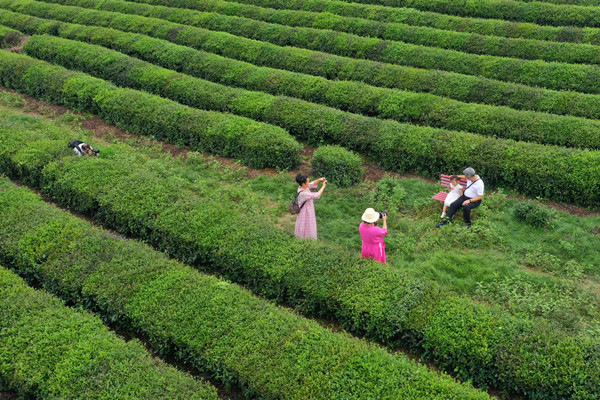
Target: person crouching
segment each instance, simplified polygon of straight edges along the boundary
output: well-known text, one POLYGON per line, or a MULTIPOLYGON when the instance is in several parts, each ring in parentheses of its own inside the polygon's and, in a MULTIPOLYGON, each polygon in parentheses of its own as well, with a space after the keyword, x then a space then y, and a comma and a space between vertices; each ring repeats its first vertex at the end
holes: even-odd
POLYGON ((383 238, 388 234, 387 227, 387 212, 380 213, 371 208, 367 208, 362 216, 362 222, 359 227, 362 243, 361 257, 366 258, 372 258, 383 263, 386 263, 385 245, 383 238), (376 224, 380 219, 383 220, 383 229, 376 225, 376 224))

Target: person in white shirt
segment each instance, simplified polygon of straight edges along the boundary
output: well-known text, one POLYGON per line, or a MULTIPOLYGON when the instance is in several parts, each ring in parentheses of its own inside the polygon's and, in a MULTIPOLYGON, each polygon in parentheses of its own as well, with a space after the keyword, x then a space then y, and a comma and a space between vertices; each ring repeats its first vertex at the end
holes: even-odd
POLYGON ((484 193, 484 183, 481 179, 475 172, 473 168, 469 167, 464 170, 462 175, 458 176, 467 180, 467 185, 462 195, 449 206, 446 218, 444 221, 436 225, 437 228, 449 224, 453 218, 454 215, 462 206, 463 210, 463 217, 466 228, 471 226, 471 210, 479 206, 481 203, 484 193))

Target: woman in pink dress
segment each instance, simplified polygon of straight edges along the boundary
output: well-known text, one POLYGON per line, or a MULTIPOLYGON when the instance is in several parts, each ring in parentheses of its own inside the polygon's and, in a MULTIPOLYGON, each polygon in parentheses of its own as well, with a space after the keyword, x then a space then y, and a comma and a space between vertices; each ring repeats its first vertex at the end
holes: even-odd
POLYGON ((383 214, 382 216, 372 208, 367 208, 362 217, 363 222, 360 225, 359 230, 362 241, 362 246, 361 257, 366 258, 372 258, 383 263, 386 263, 385 245, 383 238, 388 234, 387 227, 387 215, 383 214), (383 221, 383 228, 377 227, 376 222, 381 218, 383 221))
POLYGON ((300 174, 297 174, 296 181, 300 186, 298 189, 298 204, 301 208, 300 212, 297 217, 295 228, 295 236, 299 238, 308 238, 316 240, 317 238, 317 228, 314 204, 313 200, 320 198, 326 186, 327 182, 326 178, 320 178, 310 183, 308 176, 300 174), (323 182, 319 192, 312 192, 310 189, 316 188, 318 182, 323 182))

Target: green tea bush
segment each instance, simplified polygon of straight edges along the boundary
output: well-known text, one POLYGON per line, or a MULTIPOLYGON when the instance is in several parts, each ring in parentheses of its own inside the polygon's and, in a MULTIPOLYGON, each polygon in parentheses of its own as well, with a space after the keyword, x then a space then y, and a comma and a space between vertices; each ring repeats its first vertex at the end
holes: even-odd
MULTIPOLYGON (((171 31, 176 30, 177 37, 194 37, 196 41, 205 36, 205 32, 195 27, 216 31, 220 31, 254 40, 254 44, 267 42, 281 46, 292 46, 349 57, 430 69, 437 69, 559 90, 573 90, 586 93, 600 93, 600 88, 596 83, 600 68, 596 65, 553 63, 537 60, 524 60, 492 56, 470 54, 449 50, 413 45, 400 42, 391 42, 373 38, 364 38, 344 33, 306 28, 297 28, 211 13, 200 13, 186 10, 128 2, 119 0, 109 0, 99 3, 93 0, 46 0, 53 3, 87 7, 120 14, 102 14, 102 11, 88 11, 86 16, 96 15, 95 21, 100 21, 104 15, 124 21, 141 21, 138 16, 151 17, 148 23, 171 31), (171 27, 167 21, 175 23, 171 27)), ((80 8, 67 8, 67 14, 61 13, 57 18, 63 20, 78 22, 80 8)), ((0 5, 6 7, 10 0, 1 0, 0 5)), ((102 24, 110 24, 110 20, 103 19, 102 24)), ((176 37, 171 40, 179 42, 176 37)))
POLYGON ((340 16, 366 18, 376 21, 385 22, 395 22, 418 26, 428 26, 444 30, 477 33, 484 35, 534 39, 547 41, 551 41, 600 44, 600 30, 596 28, 580 28, 572 26, 557 26, 539 25, 525 22, 507 21, 502 19, 472 18, 450 15, 444 13, 418 10, 414 8, 393 8, 380 5, 368 4, 335 0, 237 0, 237 2, 279 9, 288 9, 314 11, 322 14, 329 13, 340 16))
POLYGON ((451 0, 357 0, 358 3, 374 4, 395 7, 410 7, 421 10, 464 16, 501 19, 514 21, 531 22, 544 25, 569 26, 597 26, 600 19, 600 10, 596 7, 572 5, 559 5, 542 2, 526 2, 514 0, 482 0, 475 2, 459 2, 451 0))
POLYGON ((560 43, 538 40, 512 39, 425 27, 421 27, 400 23, 381 23, 367 19, 346 17, 307 11, 279 10, 234 2, 219 0, 207 2, 199 2, 195 0, 130 0, 134 2, 197 10, 247 18, 290 26, 332 30, 354 34, 361 36, 378 37, 388 41, 400 41, 425 46, 437 47, 470 53, 527 59, 537 59, 560 62, 597 64, 600 59, 599 49, 595 46, 582 44, 560 43))
POLYGON ((514 207, 514 214, 517 220, 524 222, 532 226, 540 228, 551 228, 554 220, 554 213, 548 208, 531 201, 521 201, 514 207))
POLYGON ((358 184, 362 179, 364 175, 363 162, 360 156, 353 152, 349 151, 342 147, 330 145, 321 147, 314 152, 311 162, 311 166, 316 175, 325 177, 334 184, 340 187, 349 187, 358 184))
MULTIPOLYGON (((205 42, 199 42, 183 37, 173 37, 161 34, 162 30, 150 30, 152 35, 262 65, 272 65, 281 69, 262 67, 141 35, 95 26, 90 27, 28 16, 0 9, 0 22, 30 34, 46 33, 105 46, 171 69, 216 82, 279 95, 287 95, 313 102, 324 103, 344 110, 371 115, 379 113, 377 104, 386 98, 393 97, 395 92, 357 82, 341 82, 337 80, 352 80, 382 87, 429 93, 462 101, 507 106, 518 109, 542 111, 562 115, 572 115, 595 119, 600 113, 600 96, 566 91, 556 91, 449 72, 413 68, 390 64, 381 67, 378 63, 366 60, 354 60, 328 54, 261 44, 219 32, 204 31, 205 42), (297 58, 315 54, 310 63, 299 63, 297 58), (249 52, 236 51, 240 48, 254 48, 249 52), (225 41, 231 45, 214 47, 225 41)), ((19 7, 12 3, 9 7, 31 13, 61 17, 52 13, 51 6, 37 5, 19 2, 19 7)), ((502 124, 510 123, 509 132, 496 132, 501 135, 510 135, 512 129, 521 130, 511 119, 520 120, 524 117, 505 109, 499 113, 507 114, 502 124)), ((433 112, 422 113, 420 118, 427 118, 430 123, 440 123, 433 112)), ((483 130, 486 125, 478 122, 479 116, 471 121, 470 129, 483 130)), ((390 110, 387 114, 391 118, 399 118, 390 110)), ((457 123, 463 125, 469 119, 461 118, 457 123)), ((445 115, 445 111, 438 106, 434 109, 445 115)), ((407 119, 410 114, 400 114, 400 118, 407 119)), ((487 125, 494 127, 498 121, 487 125)), ((549 136, 543 130, 542 137, 549 136)), ((447 104, 446 98, 440 105, 447 104)), ((430 102, 436 97, 429 97, 430 102)))
POLYGON ((4 268, 0 267, 0 357, 0 390, 10 390, 25 398, 62 399, 163 399, 219 399, 215 388, 167 365, 149 354, 142 343, 134 339, 126 342, 108 329, 97 316, 64 306, 63 302, 43 291, 30 288, 17 276, 4 268))
POLYGON ((45 100, 98 114, 116 125, 138 134, 151 136, 175 143, 181 141, 192 148, 215 154, 238 158, 251 167, 261 168, 268 167, 291 168, 299 163, 301 145, 283 129, 245 118, 224 114, 193 109, 171 101, 139 91, 119 88, 106 81, 51 65, 25 56, 1 51, 0 56, 0 83, 45 100))
MULTIPOLYGON (((58 154, 68 133, 37 132, 15 125, 1 128, 0 163, 2 170, 21 180, 27 175, 53 200, 94 217, 122 233, 143 239, 175 258, 248 286, 257 294, 286 303, 309 314, 336 320, 347 330, 382 342, 392 347, 410 347, 425 357, 465 378, 482 384, 509 387, 534 399, 558 394, 566 396, 576 393, 595 396, 597 387, 588 385, 598 374, 599 366, 585 356, 594 346, 585 339, 563 357, 557 349, 572 339, 559 331, 550 339, 530 333, 536 322, 510 316, 507 312, 451 293, 433 283, 331 247, 328 243, 296 240, 269 222, 260 198, 247 189, 224 187, 215 170, 206 169, 206 176, 192 175, 189 181, 182 177, 191 173, 184 162, 165 157, 161 162, 145 160, 141 151, 120 147, 119 157, 111 159, 74 157, 68 152, 58 154), (553 368, 537 364, 536 356, 528 353, 538 347, 556 354, 553 368), (509 369, 502 360, 522 356, 528 357, 519 370, 509 369), (530 338, 518 348, 513 348, 514 338, 524 333, 530 338), (35 169, 13 168, 22 163, 39 166, 35 169), (46 147, 45 152, 31 153, 29 148, 46 147)), ((297 394, 297 385, 281 388, 281 384, 297 373, 280 367, 298 365, 296 360, 276 358, 267 366, 263 361, 272 359, 271 349, 290 348, 280 344, 280 338, 262 345, 239 339, 225 316, 239 314, 217 303, 218 313, 208 312, 206 304, 178 298, 171 307, 164 300, 175 294, 188 293, 181 286, 204 293, 213 305, 215 298, 240 299, 240 294, 218 295, 208 290, 189 272, 171 285, 151 284, 160 280, 152 271, 159 271, 171 276, 170 270, 145 247, 134 253, 150 257, 128 263, 130 255, 117 257, 110 270, 96 267, 106 253, 90 255, 89 268, 81 265, 81 252, 90 246, 69 232, 68 239, 77 245, 72 256, 62 253, 53 255, 52 249, 65 250, 71 248, 63 243, 51 246, 33 240, 58 240, 66 234, 30 227, 43 216, 37 203, 34 214, 24 212, 24 201, 10 192, 11 208, 0 209, 0 249, 13 249, 23 230, 32 231, 23 251, 31 256, 19 258, 32 261, 21 268, 33 271, 46 256, 50 258, 44 271, 57 274, 65 269, 65 260, 76 260, 78 268, 85 268, 81 274, 67 273, 68 277, 106 284, 110 294, 91 293, 94 299, 103 298, 113 314, 121 315, 130 308, 114 308, 120 304, 130 304, 128 293, 153 294, 159 286, 161 294, 144 301, 150 307, 132 311, 134 315, 141 315, 162 349, 168 351, 173 343, 185 343, 180 337, 193 338, 196 343, 207 335, 206 331, 196 332, 157 318, 177 316, 177 321, 193 321, 201 327, 210 322, 232 340, 210 347, 210 355, 227 353, 229 371, 252 371, 252 378, 261 382, 275 370, 286 378, 262 388, 261 393, 273 389, 274 397, 297 394), (256 359, 248 357, 248 349, 268 348, 268 354, 260 353, 256 359), (211 314, 193 317, 185 314, 189 309, 211 314), (231 343, 238 343, 239 353, 232 354, 231 343), (152 286, 145 290, 137 289, 146 282, 152 286), (166 332, 177 339, 172 343, 166 332)), ((280 325, 264 320, 264 305, 254 305, 262 314, 241 316, 239 336, 259 340, 280 325), (262 328, 248 333, 247 321, 255 321, 262 328)), ((318 342, 305 353, 321 357, 323 347, 339 354, 339 349, 318 342)), ((397 387, 404 379, 397 377, 386 382, 385 387, 402 397, 397 387)), ((223 358, 216 357, 210 366, 229 376, 222 366, 223 358)), ((314 365, 304 363, 298 367, 305 371, 315 371, 314 365)), ((414 376, 407 384, 413 391, 422 381, 415 382, 414 376)), ((425 397, 432 396, 431 378, 425 377, 429 385, 425 397)), ((387 380, 388 375, 373 369, 373 375, 387 380)), ((333 364, 329 358, 318 358, 329 368, 333 364)), ((314 385, 321 392, 330 385, 321 383, 314 385)), ((187 358, 187 349, 173 350, 187 358)), ((204 353, 193 352, 204 361, 204 353)), ((339 374, 330 378, 339 383, 339 374)), ((190 168, 199 169, 196 160, 190 168)), ((296 379, 305 383, 305 375, 296 379)), ((345 392, 338 397, 350 396, 345 392)))
MULTIPOLYGON (((42 201, 41 197, 0 178, 0 245, 0 259, 27 276, 34 276, 47 288, 78 305, 94 309, 107 319, 146 335, 155 352, 176 357, 208 373, 226 385, 239 384, 247 396, 268 399, 303 399, 318 398, 335 399, 362 398, 403 399, 411 396, 432 399, 489 399, 488 394, 456 382, 448 376, 433 372, 403 356, 393 355, 379 347, 343 334, 336 334, 318 324, 252 295, 242 288, 212 276, 201 274, 138 242, 125 240, 100 229, 42 201)), ((197 390, 194 395, 186 392, 167 398, 199 398, 197 390)), ((212 213, 226 215, 227 204, 212 213)), ((128 398, 145 398, 133 390, 128 398)), ((161 375, 156 386, 163 386, 166 377, 161 375)), ((43 323, 41 329, 46 333, 47 328, 43 323)))
MULTIPOLYGON (((33 57, 57 64, 70 69, 77 69, 103 79, 108 79, 119 85, 147 91, 195 108, 229 112, 283 127, 295 136, 306 140, 309 132, 315 136, 321 131, 329 137, 335 137, 334 129, 339 126, 331 121, 354 120, 358 125, 369 121, 359 117, 341 113, 337 110, 280 96, 276 97, 262 92, 251 92, 241 89, 235 89, 177 73, 102 47, 43 35, 30 38, 25 48, 26 53, 33 57), (301 115, 311 115, 311 119, 303 119, 301 115)), ((588 148, 600 148, 600 121, 516 111, 504 108, 467 104, 431 95, 372 88, 371 93, 377 96, 373 102, 361 102, 360 98, 369 94, 358 91, 342 100, 343 104, 338 104, 332 94, 328 104, 402 122, 412 122, 451 129, 471 131, 485 135, 504 137, 533 142, 588 148), (369 112, 373 107, 377 110, 369 112)), ((328 98, 328 90, 335 89, 324 86, 321 91, 322 97, 328 98)), ((299 93, 305 89, 304 85, 295 87, 299 93)))

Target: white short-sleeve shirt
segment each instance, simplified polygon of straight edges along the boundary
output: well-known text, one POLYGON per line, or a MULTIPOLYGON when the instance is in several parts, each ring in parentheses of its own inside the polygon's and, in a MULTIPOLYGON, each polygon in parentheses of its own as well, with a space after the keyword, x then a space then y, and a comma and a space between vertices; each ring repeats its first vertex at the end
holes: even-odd
POLYGON ((471 199, 484 194, 484 182, 479 178, 474 182, 468 181, 467 183, 467 187, 464 192, 464 196, 465 196, 470 199, 471 199))

